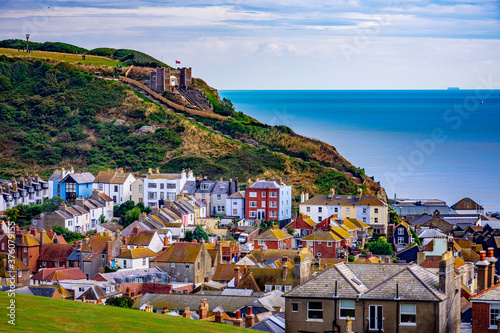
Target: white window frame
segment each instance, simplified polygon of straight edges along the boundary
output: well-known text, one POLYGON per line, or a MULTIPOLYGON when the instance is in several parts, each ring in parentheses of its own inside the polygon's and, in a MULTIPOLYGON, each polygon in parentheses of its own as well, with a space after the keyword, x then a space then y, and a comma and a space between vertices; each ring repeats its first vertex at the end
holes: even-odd
POLYGON ((383 317, 383 306, 381 305, 369 305, 368 318, 368 329, 371 330, 378 330, 379 328, 379 316, 378 309, 381 308, 382 310, 381 312, 382 314, 381 326, 380 329, 383 330, 384 319, 383 317), (373 318, 374 320, 374 326, 372 326, 372 322, 371 311, 372 308, 375 308, 375 317, 373 318))
POLYGON ((256 212, 254 211, 249 211, 249 217, 251 218, 255 218, 256 216, 256 212))
POLYGON ((339 307, 339 318, 341 319, 345 319, 348 317, 352 319, 355 319, 355 307, 356 303, 355 300, 340 300, 339 307), (342 310, 354 310, 354 316, 348 316, 342 315, 342 310))
POLYGON ((489 310, 489 320, 490 326, 489 324, 489 329, 497 329, 496 321, 496 317, 500 314, 500 303, 490 303, 489 310), (492 314, 492 310, 495 310, 494 314, 493 312, 492 314))
POLYGON ((269 292, 272 291, 272 287, 274 286, 271 285, 265 285, 265 292, 269 292))
POLYGON ((399 325, 402 326, 416 326, 416 317, 417 315, 416 304, 400 304, 400 312, 399 325), (412 322, 402 322, 401 319, 402 315, 410 315, 414 316, 414 321, 412 322), (404 307, 409 308, 407 307, 411 307, 415 308, 411 311, 405 310, 403 310, 404 307))
POLYGON ((282 291, 282 285, 275 285, 275 290, 282 291))
POLYGON ((329 242, 331 241, 327 242, 327 247, 332 247, 333 246, 333 242, 329 242))
POLYGON ((310 208, 312 207, 308 206, 306 208, 306 212, 309 213, 310 212, 310 208))
POLYGON ((348 206, 346 209, 346 213, 350 213, 350 209, 348 206))
POLYGON ((318 213, 322 213, 322 207, 320 207, 322 206, 318 207, 318 213))
POLYGON ((277 192, 270 192, 269 195, 270 198, 277 198, 277 192))
POLYGON ((266 241, 264 240, 258 240, 258 244, 259 246, 263 246, 266 245, 266 241))
POLYGON ((291 307, 292 311, 293 312, 298 312, 298 303, 291 303, 292 305, 292 309, 291 307), (295 305, 296 309, 294 311, 294 307, 295 305))
POLYGON ((378 208, 374 208, 374 213, 377 214, 378 214, 378 208))
POLYGON ((307 302, 307 320, 310 321, 323 321, 323 302, 307 302), (319 312, 321 312, 321 318, 314 318, 310 317, 310 311, 319 312), (311 303, 316 303, 321 304, 321 309, 310 308, 311 303))
POLYGON ((249 193, 249 197, 252 198, 256 198, 257 196, 257 192, 253 191, 250 191, 249 193))
POLYGON ((289 285, 285 285, 284 288, 284 292, 287 292, 291 290, 292 288, 293 287, 289 285))
POLYGON ((261 203, 261 208, 266 208, 266 203, 267 202, 263 201, 261 203))
POLYGON ((256 208, 257 206, 257 202, 255 201, 249 201, 249 207, 252 208, 256 208))
POLYGON ((398 227, 398 235, 404 235, 404 230, 401 226, 399 229, 398 227))
POLYGON ((378 223, 378 219, 376 216, 374 219, 374 223, 378 223))

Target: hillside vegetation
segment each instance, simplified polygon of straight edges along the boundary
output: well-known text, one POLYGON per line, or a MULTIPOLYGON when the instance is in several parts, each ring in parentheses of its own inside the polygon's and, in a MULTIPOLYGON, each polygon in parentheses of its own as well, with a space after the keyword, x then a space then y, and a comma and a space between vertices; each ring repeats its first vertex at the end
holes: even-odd
MULTIPOLYGON (((159 167, 163 172, 178 172, 184 168, 192 168, 196 175, 227 179, 239 177, 241 183, 250 178, 270 179, 280 177, 293 186, 295 197, 303 190, 308 190, 311 194, 325 192, 331 187, 336 187, 338 193, 356 193, 356 184, 342 172, 349 171, 359 175, 359 171, 337 153, 334 147, 296 134, 286 126, 268 126, 234 109, 230 101, 219 99, 216 91, 201 80, 196 82, 214 102, 214 111, 231 116, 230 120, 218 122, 207 118, 195 117, 197 121, 204 123, 208 128, 153 103, 127 86, 115 81, 96 78, 76 65, 65 62, 50 62, 33 59, 0 56, 0 121, 4 130, 0 133, 0 174, 11 177, 36 172, 47 178, 55 168, 72 165, 77 170, 87 170, 95 173, 98 169, 122 167, 137 174, 144 172, 149 168, 159 167), (144 135, 139 135, 138 129, 146 125, 155 126, 156 130, 144 135), (243 142, 250 141, 254 147, 217 134, 212 130, 217 130, 243 142)), ((364 193, 376 193, 381 189, 372 181, 364 193)))
MULTIPOLYGON (((45 332, 49 333, 62 331, 71 332, 203 332, 248 332, 246 328, 238 328, 228 325, 212 323, 172 316, 110 306, 98 305, 73 301, 26 295, 15 294, 15 304, 16 326, 10 325, 6 321, 11 319, 6 316, 0 325, 0 331, 11 332, 45 332)), ((0 304, 9 305, 10 300, 7 292, 0 292, 0 304)))

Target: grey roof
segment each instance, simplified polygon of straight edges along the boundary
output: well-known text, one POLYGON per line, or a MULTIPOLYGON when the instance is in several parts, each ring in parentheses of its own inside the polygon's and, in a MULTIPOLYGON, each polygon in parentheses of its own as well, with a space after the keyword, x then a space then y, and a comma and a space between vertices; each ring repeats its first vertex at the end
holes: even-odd
POLYGON ((228 181, 217 181, 213 188, 212 193, 213 194, 229 194, 229 189, 230 182, 228 181))
POLYGON ((439 291, 439 281, 438 277, 420 266, 412 264, 351 264, 341 263, 321 273, 309 281, 288 292, 285 297, 323 298, 330 298, 334 296, 335 290, 335 282, 337 282, 337 296, 342 299, 353 299, 357 298, 394 300, 396 293, 396 285, 399 285, 399 296, 401 300, 430 301, 443 301, 447 296, 439 291))
POLYGON ((140 230, 150 230, 154 229, 150 227, 150 225, 139 221, 135 221, 121 231, 121 235, 127 237, 130 235, 135 227, 138 226, 140 227, 140 230))
POLYGON ((212 193, 213 188, 215 187, 216 181, 206 180, 202 180, 200 184, 200 186, 196 191, 196 193, 212 193), (202 188, 204 185, 208 185, 208 188, 206 189, 202 189, 202 188))
POLYGON ((500 290, 499 285, 497 285, 492 287, 488 291, 484 292, 478 296, 474 296, 471 300, 472 302, 477 301, 500 301, 500 290))
POLYGON ((93 182, 95 178, 90 172, 86 172, 82 173, 72 173, 65 176, 61 181, 61 182, 65 182, 68 178, 72 178, 76 183, 80 184, 93 183, 93 182))
POLYGON ((480 219, 479 215, 468 216, 470 215, 462 215, 458 214, 454 216, 440 216, 440 218, 451 224, 457 225, 460 224, 465 225, 463 224, 474 225, 480 219))
POLYGON ((62 178, 62 170, 55 170, 51 176, 50 176, 48 180, 51 181, 60 181, 62 178))
POLYGON ((425 213, 411 221, 410 224, 412 225, 416 225, 416 226, 425 224, 426 223, 433 218, 435 217, 426 213, 425 213))
POLYGON ((66 260, 69 261, 79 261, 81 257, 81 250, 79 249, 75 249, 67 258, 66 260))
POLYGON ((181 193, 189 193, 194 194, 196 191, 196 181, 187 181, 184 186, 182 190, 181 189, 181 193))
POLYGON ((425 213, 431 215, 437 210, 441 215, 450 214, 456 214, 456 212, 452 209, 447 206, 437 205, 439 206, 429 205, 418 206, 410 205, 401 205, 395 204, 397 205, 393 205, 394 210, 401 216, 417 215, 421 215, 425 213))
POLYGON ((101 227, 113 232, 116 232, 117 230, 121 230, 122 226, 122 225, 116 222, 106 222, 108 223, 99 224, 100 226, 101 227))
POLYGON ((65 219, 72 219, 73 217, 73 216, 64 211, 60 210, 57 210, 53 213, 55 213, 61 217, 65 219))
POLYGON ((238 191, 234 193, 229 196, 228 197, 228 198, 233 199, 245 199, 245 191, 238 191))
POLYGON ((421 229, 417 235, 418 238, 431 238, 442 237, 446 237, 446 235, 440 231, 436 229, 421 229))
POLYGON ((97 285, 93 285, 77 298, 78 299, 84 299, 82 298, 84 295, 87 300, 97 300, 102 299, 100 300, 107 298, 108 296, 104 290, 100 287, 97 285))
POLYGON ((226 289, 222 291, 221 295, 226 296, 252 296, 254 292, 252 289, 235 289, 229 288, 231 289, 226 289))
POLYGON ((266 189, 271 188, 278 189, 284 187, 288 186, 284 184, 282 185, 279 184, 275 181, 270 181, 260 180, 258 181, 257 181, 248 188, 252 188, 266 189))
POLYGON ((48 287, 27 286, 29 287, 20 288, 14 291, 16 293, 28 295, 40 296, 45 297, 52 297, 57 288, 57 286, 52 287, 54 288, 48 287))
MULTIPOLYGON (((179 294, 152 294, 148 293, 138 298, 137 298, 134 304, 134 308, 138 308, 146 303, 153 306, 153 310, 161 310, 167 306, 169 310, 178 311, 184 311, 185 307, 190 307, 191 310, 198 309, 202 299, 206 299, 209 307, 209 311, 212 312, 214 308, 221 307, 228 313, 232 313, 241 308, 249 305, 253 305, 254 301, 258 301, 258 297, 238 296, 218 296, 202 294, 185 295, 179 294)), ((269 311, 273 311, 272 307, 269 311)))
POLYGON ((276 333, 284 333, 285 331, 285 314, 283 313, 273 313, 269 316, 258 323, 251 327, 249 328, 256 330, 267 332, 276 333))
POLYGON ((123 277, 137 275, 142 275, 160 273, 165 273, 157 267, 152 267, 154 268, 141 269, 121 270, 115 271, 117 272, 103 273, 98 274, 105 279, 107 281, 111 281, 118 277, 123 277))
POLYGON ((483 228, 487 226, 488 225, 493 229, 500 229, 500 220, 488 220, 488 221, 484 223, 483 228))

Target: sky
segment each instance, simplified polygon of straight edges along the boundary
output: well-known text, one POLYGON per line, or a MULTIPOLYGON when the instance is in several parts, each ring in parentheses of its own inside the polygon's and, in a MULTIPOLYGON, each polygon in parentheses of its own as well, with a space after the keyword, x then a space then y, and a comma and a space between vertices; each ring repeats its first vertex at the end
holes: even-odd
POLYGON ((31 34, 30 40, 38 42, 53 41, 66 42, 90 49, 98 47, 129 48, 145 52, 169 64, 179 60, 183 66, 193 67, 193 76, 202 78, 215 88, 228 90, 237 89, 445 89, 450 86, 473 89, 479 85, 481 76, 492 75, 493 81, 500 82, 500 0, 444 0, 440 1, 422 0, 321 0, 311 1, 293 0, 161 1, 122 0, 118 1, 66 1, 0 0, 0 39, 24 38, 26 32, 31 34))

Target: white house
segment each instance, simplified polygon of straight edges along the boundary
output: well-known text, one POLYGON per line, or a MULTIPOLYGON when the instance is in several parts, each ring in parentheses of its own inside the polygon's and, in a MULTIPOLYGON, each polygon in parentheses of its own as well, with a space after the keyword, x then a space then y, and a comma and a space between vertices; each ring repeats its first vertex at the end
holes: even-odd
POLYGON ((238 191, 234 193, 227 197, 226 202, 226 216, 238 217, 240 219, 244 219, 245 217, 245 191, 238 191))
POLYGON ((137 178, 132 184, 132 200, 136 205, 139 203, 144 203, 144 178, 137 178))
POLYGON ((175 200, 188 180, 194 181, 195 179, 191 170, 187 175, 184 170, 179 174, 163 174, 159 173, 159 169, 157 168, 155 173, 153 174, 151 168, 144 179, 144 193, 143 198, 145 205, 150 207, 157 206, 161 206, 159 201, 171 200, 175 200))
POLYGON ((117 261, 120 269, 132 269, 149 268, 149 263, 150 259, 154 258, 158 254, 147 248, 139 247, 132 249, 127 250, 124 248, 122 248, 122 253, 116 257, 115 256, 115 261, 117 261))
POLYGON ((110 172, 100 172, 94 180, 93 188, 96 189, 112 198, 115 205, 120 205, 127 201, 132 200, 132 184, 135 180, 135 177, 130 173, 125 173, 121 167, 118 171, 110 172))
POLYGON ((141 230, 137 226, 132 233, 128 238, 127 243, 127 249, 134 249, 140 247, 147 248, 155 252, 159 252, 163 247, 163 241, 156 230, 141 230))

